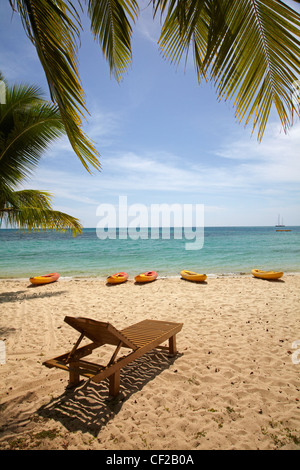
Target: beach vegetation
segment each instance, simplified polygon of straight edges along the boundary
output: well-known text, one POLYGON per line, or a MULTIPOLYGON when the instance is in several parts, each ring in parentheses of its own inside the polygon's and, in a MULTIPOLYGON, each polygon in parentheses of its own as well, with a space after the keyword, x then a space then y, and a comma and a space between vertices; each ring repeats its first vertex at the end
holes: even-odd
POLYGON ((196 433, 195 438, 197 440, 201 438, 202 438, 206 437, 207 433, 206 431, 200 431, 196 433))
POLYGON ((226 409, 228 413, 233 413, 235 411, 232 407, 228 406, 227 405, 226 409))
POLYGON ((300 444, 300 436, 295 434, 296 430, 291 431, 289 428, 285 428, 286 430, 288 440, 289 438, 295 445, 299 446, 300 444))
POLYGON ((271 431, 266 427, 261 426, 261 431, 263 435, 269 437, 273 444, 275 449, 279 449, 287 445, 294 445, 299 446, 300 442, 299 432, 297 436, 297 430, 288 428, 289 427, 284 427, 282 422, 278 422, 270 421, 268 424, 273 431, 271 431))
POLYGON ((59 436, 61 436, 60 435, 59 431, 55 428, 56 429, 45 430, 38 432, 40 433, 35 433, 33 437, 37 440, 39 441, 44 439, 48 439, 52 440, 59 436))
POLYGON ((195 375, 193 373, 192 377, 188 378, 188 380, 187 380, 189 384, 195 385, 199 385, 199 381, 197 380, 195 375))
MULTIPOLYGON (((273 105, 285 130, 291 126, 295 117, 299 115, 299 103, 293 99, 294 87, 300 75, 299 67, 300 45, 299 39, 300 15, 284 2, 277 0, 149 0, 149 7, 153 7, 153 17, 161 19, 161 33, 157 44, 162 56, 177 66, 192 54, 198 83, 211 80, 217 89, 219 100, 232 100, 238 121, 247 124, 251 122, 253 130, 257 130, 258 140, 262 139, 273 105)), ((88 171, 95 169, 100 170, 99 154, 94 144, 82 130, 82 120, 88 112, 78 69, 78 51, 83 24, 87 15, 92 33, 109 65, 111 73, 119 83, 132 62, 131 39, 134 25, 139 15, 141 2, 137 0, 50 0, 8 0, 13 10, 19 13, 26 32, 35 47, 48 82, 52 101, 59 107, 64 126, 74 151, 88 171)))
POLYGON ((51 441, 57 438, 61 437, 60 431, 56 428, 53 429, 43 430, 37 433, 30 432, 20 437, 11 439, 8 441, 9 449, 12 450, 26 450, 35 449, 39 447, 46 439, 51 441))
POLYGON ((52 204, 52 195, 48 192, 35 189, 24 189, 23 185, 29 179, 45 151, 58 138, 65 134, 65 130, 58 107, 52 103, 44 100, 42 92, 38 87, 29 85, 18 85, 10 86, 6 82, 6 101, 0 105, 0 228, 3 223, 7 227, 18 228, 25 230, 57 230, 61 231, 68 230, 74 235, 81 233, 82 226, 78 219, 67 214, 53 209, 52 204))
POLYGON ((29 443, 28 438, 27 438, 19 437, 21 438, 11 439, 9 442, 9 446, 10 450, 27 450, 29 445, 29 443))

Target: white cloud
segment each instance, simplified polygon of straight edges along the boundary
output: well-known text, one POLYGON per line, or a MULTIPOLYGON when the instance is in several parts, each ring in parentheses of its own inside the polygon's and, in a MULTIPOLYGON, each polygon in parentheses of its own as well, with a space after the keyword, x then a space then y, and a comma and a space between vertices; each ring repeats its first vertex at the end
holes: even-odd
MULTIPOLYGON (((149 201, 149 195, 154 192, 164 194, 171 192, 179 194, 210 194, 214 195, 239 194, 247 192, 247 197, 253 193, 268 196, 277 195, 288 190, 297 190, 300 182, 300 160, 298 156, 300 145, 300 124, 291 131, 290 136, 284 136, 280 134, 273 138, 269 137, 262 144, 257 144, 250 141, 237 141, 223 147, 218 154, 224 156, 224 165, 221 159, 219 165, 210 165, 209 161, 197 163, 185 160, 178 155, 174 155, 168 152, 145 152, 140 154, 133 152, 120 152, 102 158, 102 173, 91 176, 85 172, 73 174, 70 169, 57 171, 39 168, 33 180, 40 189, 47 186, 58 196, 93 204, 95 204, 108 194, 132 194, 139 193, 139 198, 145 198, 149 201), (77 192, 80 187, 80 196, 77 192)), ((68 149, 67 141, 62 141, 53 148, 53 153, 68 149)), ((100 127, 94 132, 105 135, 106 130, 100 127)))
POLYGON ((155 191, 201 192, 205 190, 211 192, 230 191, 234 189, 260 190, 264 192, 273 190, 273 185, 300 184, 300 160, 298 156, 300 145, 300 125, 287 136, 279 135, 273 138, 269 138, 263 143, 257 144, 250 141, 234 142, 222 149, 218 154, 232 161, 212 166, 209 161, 196 163, 184 160, 177 156, 173 156, 167 152, 149 153, 139 155, 132 152, 113 157, 104 163, 104 167, 108 172, 110 177, 114 178, 122 189, 141 189, 148 187, 155 191), (118 182, 118 175, 122 175, 122 180, 118 182))
POLYGON ((272 128, 272 131, 267 134, 261 143, 254 142, 251 140, 246 141, 244 140, 233 142, 222 147, 216 154, 220 157, 231 160, 232 165, 235 171, 251 186, 255 185, 290 184, 300 184, 300 161, 299 157, 300 141, 300 123, 296 123, 287 135, 283 133, 278 126, 272 128))
POLYGON ((101 147, 110 145, 110 144, 116 136, 120 123, 121 118, 120 113, 118 114, 111 112, 104 112, 94 105, 93 105, 90 110, 91 117, 88 119, 88 123, 86 125, 87 130, 86 131, 91 139, 96 142, 101 141, 101 147))
POLYGON ((148 0, 140 0, 140 14, 135 26, 136 32, 140 34, 145 38, 151 42, 157 44, 160 34, 161 29, 160 16, 160 12, 158 12, 155 19, 153 19, 153 9, 148 0))
POLYGON ((298 122, 285 134, 282 129, 278 124, 274 125, 270 125, 269 129, 264 136, 262 142, 258 143, 255 139, 231 141, 221 147, 219 151, 216 152, 217 155, 224 158, 235 160, 252 160, 256 159, 261 161, 262 159, 267 161, 274 160, 281 160, 284 158, 296 159, 299 155, 300 141, 300 123, 298 122))

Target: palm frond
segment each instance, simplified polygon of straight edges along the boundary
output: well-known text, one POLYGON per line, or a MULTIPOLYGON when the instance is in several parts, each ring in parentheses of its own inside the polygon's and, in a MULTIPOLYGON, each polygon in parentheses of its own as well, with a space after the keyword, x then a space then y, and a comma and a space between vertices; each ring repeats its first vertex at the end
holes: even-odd
POLYGON ((138 5, 136 0, 86 0, 88 7, 88 13, 91 20, 91 28, 95 37, 101 45, 103 53, 109 63, 110 69, 118 81, 119 81, 127 70, 131 60, 131 39, 132 29, 130 21, 134 22, 137 17, 138 11, 138 5))
MULTIPOLYGON (((38 209, 45 209, 50 210, 52 209, 51 204, 51 199, 54 196, 47 191, 34 190, 26 189, 27 190, 11 191, 7 196, 5 203, 8 207, 13 207, 17 208, 24 207, 29 207, 31 206, 38 209)), ((1 205, 1 198, 0 203, 1 205)), ((2 206, 3 208, 3 202, 2 206)))
POLYGON ((53 210, 51 206, 51 195, 47 192, 35 190, 25 190, 21 191, 16 191, 6 192, 6 200, 3 202, 3 192, 0 201, 0 227, 3 222, 8 226, 14 228, 18 228, 25 231, 38 230, 49 230, 68 231, 74 236, 82 232, 82 225, 78 219, 60 211, 53 210))
POLYGON ((3 126, 5 126, 5 120, 21 110, 19 109, 26 109, 34 103, 44 101, 44 95, 40 87, 36 85, 16 85, 10 86, 6 79, 3 76, 1 80, 6 84, 6 101, 5 105, 2 105, 0 109, 0 129, 3 129, 3 126))
POLYGON ((292 99, 293 88, 292 84, 300 75, 300 15, 278 0, 232 0, 226 4, 220 0, 219 3, 223 8, 224 19, 227 26, 227 32, 224 36, 218 48, 217 57, 207 63, 212 64, 211 74, 219 90, 220 98, 233 98, 237 116, 240 121, 245 120, 246 125, 253 118, 253 131, 258 125, 258 137, 261 141, 273 103, 284 129, 291 127, 295 113, 299 115, 299 111, 292 99))
POLYGON ((13 186, 18 183, 24 178, 29 176, 39 161, 43 153, 53 141, 63 135, 65 131, 58 108, 52 104, 42 100, 40 90, 37 88, 25 85, 7 87, 6 104, 1 105, 0 110, 0 188, 3 183, 13 186))
POLYGON ((28 176, 39 161, 46 147, 65 132, 58 108, 52 104, 42 100, 40 89, 23 85, 13 87, 7 86, 7 96, 6 103, 0 106, 0 227, 3 221, 8 226, 30 230, 40 228, 44 230, 70 230, 74 236, 81 232, 82 227, 78 219, 64 213, 52 209, 51 202, 51 194, 45 191, 31 190, 15 191, 14 189, 28 176))
POLYGON ((80 81, 77 65, 77 42, 80 30, 79 15, 72 3, 61 0, 10 0, 12 7, 19 11, 27 34, 35 46, 46 75, 52 99, 58 105, 67 134, 74 151, 89 172, 91 166, 100 170, 100 164, 98 160, 99 155, 93 144, 82 130, 82 119, 87 111, 82 87, 80 81))
POLYGON ((183 2, 176 0, 153 0, 153 4, 155 15, 159 9, 166 14, 159 43, 164 56, 178 64, 184 53, 188 54, 191 47, 193 51, 195 65, 199 82, 208 75, 215 83, 218 90, 220 99, 233 99, 237 118, 247 124, 253 119, 253 131, 258 126, 258 139, 262 139, 272 106, 274 104, 284 129, 292 124, 294 115, 299 115, 299 109, 292 98, 294 81, 298 79, 300 74, 300 44, 299 40, 300 22, 300 15, 292 9, 279 0, 187 0, 183 2))
POLYGON ((184 54, 187 60, 191 45, 193 48, 194 61, 197 71, 198 79, 206 77, 203 66, 204 57, 206 56, 209 30, 209 18, 207 9, 206 0, 189 0, 186 2, 180 2, 173 0, 169 2, 166 0, 153 0, 154 10, 156 16, 159 6, 161 9, 161 15, 165 13, 164 20, 159 41, 160 48, 166 58, 178 66, 184 54))

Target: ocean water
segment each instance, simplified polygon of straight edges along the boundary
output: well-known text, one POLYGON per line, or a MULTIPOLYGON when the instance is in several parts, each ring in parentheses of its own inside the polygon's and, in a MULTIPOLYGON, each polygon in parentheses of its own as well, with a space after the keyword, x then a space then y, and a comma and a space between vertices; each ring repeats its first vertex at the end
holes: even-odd
POLYGON ((116 239, 98 239, 96 229, 84 229, 82 235, 75 238, 67 233, 47 232, 24 233, 18 230, 8 229, 0 229, 0 278, 26 278, 58 271, 61 277, 95 277, 104 278, 116 272, 126 271, 132 279, 136 274, 155 269, 160 277, 178 277, 182 268, 213 276, 218 275, 249 274, 253 268, 283 271, 287 273, 300 272, 300 227, 287 227, 291 232, 277 232, 275 227, 208 227, 204 229, 203 248, 195 250, 186 250, 186 243, 192 244, 192 240, 186 240, 182 229, 171 229, 167 235, 160 230, 157 239, 151 238, 151 230, 146 229, 139 234, 135 233, 137 240, 130 235, 123 239, 117 231, 116 239))

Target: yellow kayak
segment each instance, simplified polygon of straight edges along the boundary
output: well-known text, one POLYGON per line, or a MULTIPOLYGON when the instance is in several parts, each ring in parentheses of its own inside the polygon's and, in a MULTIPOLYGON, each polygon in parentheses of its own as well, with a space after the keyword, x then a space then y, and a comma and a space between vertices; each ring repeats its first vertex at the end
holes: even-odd
POLYGON ((283 276, 283 272, 265 271, 260 270, 256 269, 253 269, 251 272, 254 277, 268 280, 269 279, 278 279, 282 277, 283 276))
POLYGON ((139 283, 142 283, 154 281, 157 277, 158 276, 157 272, 153 271, 149 271, 138 275, 135 277, 135 281, 139 283))
POLYGON ((57 281, 59 277, 59 274, 57 273, 52 273, 45 275, 32 277, 30 278, 30 282, 35 285, 38 285, 51 283, 57 281))
POLYGON ((205 281, 207 279, 207 275, 205 274, 201 274, 194 272, 186 270, 182 270, 180 274, 181 274, 182 278, 186 279, 187 280, 201 282, 205 281))
POLYGON ((128 274, 124 272, 120 272, 115 274, 114 274, 108 277, 107 279, 107 283, 112 284, 117 284, 125 282, 128 278, 128 274))

